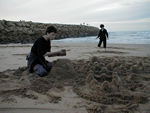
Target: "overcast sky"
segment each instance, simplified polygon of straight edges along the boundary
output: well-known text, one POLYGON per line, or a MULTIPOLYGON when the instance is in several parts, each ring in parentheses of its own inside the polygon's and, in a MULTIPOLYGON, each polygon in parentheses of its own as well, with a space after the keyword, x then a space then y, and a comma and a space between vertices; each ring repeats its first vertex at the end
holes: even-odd
POLYGON ((29 21, 47 23, 52 23, 73 24, 77 24, 86 23, 86 24, 94 26, 99 27, 99 24, 104 24, 106 28, 110 31, 118 31, 123 30, 121 31, 140 30, 144 31, 146 30, 150 31, 150 0, 0 0, 0 19, 2 19, 16 21, 22 20, 29 21))

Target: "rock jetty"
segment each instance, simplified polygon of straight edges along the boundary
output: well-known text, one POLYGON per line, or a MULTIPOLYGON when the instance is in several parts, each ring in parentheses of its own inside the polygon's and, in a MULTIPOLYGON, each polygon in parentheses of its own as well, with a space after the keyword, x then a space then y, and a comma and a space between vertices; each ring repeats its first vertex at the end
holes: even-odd
POLYGON ((98 33, 98 28, 92 26, 82 25, 72 25, 62 24, 58 24, 46 23, 48 24, 42 23, 37 23, 30 21, 14 21, 0 20, 0 44, 17 43, 33 43, 35 39, 44 34, 47 27, 51 25, 55 26, 58 30, 58 34, 56 38, 56 39, 60 39, 74 37, 94 36, 96 36, 98 33))

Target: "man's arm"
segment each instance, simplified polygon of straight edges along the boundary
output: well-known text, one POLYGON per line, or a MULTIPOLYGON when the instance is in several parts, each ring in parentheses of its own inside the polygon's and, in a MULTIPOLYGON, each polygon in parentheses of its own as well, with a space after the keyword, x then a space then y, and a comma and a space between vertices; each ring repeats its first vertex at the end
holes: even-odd
POLYGON ((42 65, 46 70, 50 70, 49 69, 46 62, 45 63, 45 58, 43 56, 44 52, 43 48, 44 50, 43 46, 44 47, 43 43, 38 43, 37 49, 37 53, 38 61, 41 63, 39 64, 43 64, 42 65))
POLYGON ((66 50, 64 48, 63 50, 55 52, 47 52, 43 55, 46 56, 50 57, 59 56, 66 56, 66 50))
POLYGON ((107 38, 109 38, 109 36, 107 30, 105 28, 107 38))
POLYGON ((100 29, 98 35, 96 38, 96 39, 100 37, 100 29))

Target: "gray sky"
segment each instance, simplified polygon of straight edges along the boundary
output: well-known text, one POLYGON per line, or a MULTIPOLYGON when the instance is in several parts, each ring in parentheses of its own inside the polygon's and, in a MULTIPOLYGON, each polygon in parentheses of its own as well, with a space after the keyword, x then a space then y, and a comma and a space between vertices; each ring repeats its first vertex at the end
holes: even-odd
POLYGON ((47 23, 53 23, 72 24, 76 24, 85 23, 94 26, 98 27, 100 26, 98 25, 103 23, 108 30, 109 31, 118 31, 143 30, 141 31, 146 30, 150 31, 150 0, 0 0, 0 19, 2 19, 16 21, 22 20, 29 21, 47 23))

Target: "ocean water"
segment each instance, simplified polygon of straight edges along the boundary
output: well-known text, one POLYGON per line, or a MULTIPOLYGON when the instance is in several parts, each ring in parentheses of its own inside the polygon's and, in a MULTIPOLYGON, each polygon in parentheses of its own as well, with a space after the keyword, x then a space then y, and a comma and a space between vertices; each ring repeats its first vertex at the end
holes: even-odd
MULTIPOLYGON (((150 31, 131 31, 127 32, 127 31, 125 32, 109 32, 109 39, 107 41, 108 43, 112 43, 113 45, 113 43, 128 44, 150 44, 150 31)), ((95 38, 98 36, 91 36, 89 37, 85 37, 73 38, 69 38, 57 40, 52 41, 55 42, 64 42, 68 43, 66 42, 71 43, 82 43, 97 42, 100 40, 95 38)))

